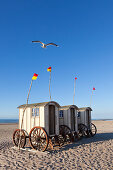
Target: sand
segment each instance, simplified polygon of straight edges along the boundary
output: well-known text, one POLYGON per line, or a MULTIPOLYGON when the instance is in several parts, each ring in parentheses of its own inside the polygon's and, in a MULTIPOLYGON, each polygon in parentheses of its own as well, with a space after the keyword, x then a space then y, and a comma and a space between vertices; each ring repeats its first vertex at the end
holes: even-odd
POLYGON ((96 136, 89 138, 84 138, 78 142, 69 144, 64 146, 60 149, 54 150, 50 152, 43 152, 45 153, 37 152, 36 153, 25 151, 17 151, 19 150, 13 148, 12 137, 13 132, 18 126, 17 124, 5 125, 0 125, 0 170, 7 170, 5 169, 13 170, 17 169, 26 170, 48 169, 75 169, 80 170, 92 169, 100 170, 98 169, 106 170, 110 169, 109 170, 113 169, 113 121, 93 121, 93 123, 97 126, 98 132, 96 136))

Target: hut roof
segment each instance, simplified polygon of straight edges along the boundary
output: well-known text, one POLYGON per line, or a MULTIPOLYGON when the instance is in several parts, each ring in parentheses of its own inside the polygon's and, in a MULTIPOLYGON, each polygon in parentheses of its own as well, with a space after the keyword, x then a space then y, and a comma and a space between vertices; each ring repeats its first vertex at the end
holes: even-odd
POLYGON ((89 107, 81 107, 83 108, 79 108, 78 111, 84 111, 88 110, 92 111, 93 110, 89 107))
POLYGON ((21 105, 16 108, 20 108, 31 107, 29 108, 36 107, 45 106, 52 103, 53 105, 53 103, 57 105, 59 108, 60 106, 57 102, 51 101, 49 102, 44 102, 40 103, 26 104, 21 105))
POLYGON ((61 106, 60 109, 66 110, 71 108, 72 107, 76 108, 78 111, 78 107, 75 105, 68 105, 64 106, 61 106))

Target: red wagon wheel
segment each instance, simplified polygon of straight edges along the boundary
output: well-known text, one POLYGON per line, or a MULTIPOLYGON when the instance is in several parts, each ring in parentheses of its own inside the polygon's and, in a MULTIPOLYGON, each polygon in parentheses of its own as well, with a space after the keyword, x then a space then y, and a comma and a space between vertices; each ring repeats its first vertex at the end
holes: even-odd
POLYGON ((24 130, 16 129, 13 134, 13 142, 16 147, 20 146, 20 148, 23 148, 25 146, 26 142, 26 136, 24 130))
POLYGON ((31 145, 33 149, 40 151, 42 151, 42 152, 46 150, 48 146, 49 140, 48 141, 48 136, 45 130, 43 129, 45 128, 39 127, 35 127, 31 129, 29 136, 29 140, 31 145))
POLYGON ((62 135, 64 139, 64 142, 69 142, 67 141, 71 142, 72 140, 72 132, 70 128, 68 126, 64 125, 60 125, 59 130, 60 130, 59 134, 60 132, 60 135, 62 135))
POLYGON ((97 131, 97 130, 96 126, 92 123, 91 124, 91 136, 92 136, 96 135, 97 131))

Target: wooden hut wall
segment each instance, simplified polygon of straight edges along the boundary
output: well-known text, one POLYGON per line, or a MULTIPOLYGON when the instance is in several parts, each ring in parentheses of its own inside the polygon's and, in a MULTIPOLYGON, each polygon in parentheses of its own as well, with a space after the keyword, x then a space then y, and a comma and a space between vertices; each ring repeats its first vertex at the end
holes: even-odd
POLYGON ((62 118, 61 116, 59 119, 59 125, 64 125, 64 117, 62 118))
POLYGON ((45 106, 44 108, 44 112, 45 116, 44 115, 45 123, 45 128, 49 136, 49 105, 54 105, 55 107, 55 134, 58 135, 59 135, 59 109, 54 103, 50 103, 50 104, 45 106))
POLYGON ((30 122, 30 108, 27 108, 24 113, 24 118, 23 115, 24 108, 21 108, 19 111, 19 128, 21 128, 22 118, 23 116, 23 120, 22 129, 24 129, 28 134, 30 130, 29 124, 30 122))
POLYGON ((79 116, 77 122, 78 120, 78 124, 82 123, 81 122, 81 120, 79 116))
POLYGON ((45 125, 45 129, 48 135, 49 133, 49 109, 48 105, 44 107, 44 115, 45 125))
MULTIPOLYGON (((31 108, 27 108, 25 111, 23 119, 23 124, 22 129, 23 129, 28 133, 29 133, 31 129, 35 126, 39 126, 44 127, 45 123, 44 125, 44 107, 35 107, 31 108), (36 108, 34 109, 39 108, 39 114, 38 116, 32 115, 32 109, 36 108)), ((23 113, 24 108, 20 108, 22 109, 19 109, 19 128, 21 128, 21 125, 23 113)))
POLYGON ((77 110, 75 108, 75 127, 76 133, 78 130, 78 121, 77 114, 77 110))
POLYGON ((73 108, 74 108, 75 112, 75 131, 78 131, 78 124, 77 111, 74 107, 72 107, 69 109, 68 110, 68 125, 71 129, 71 123, 72 119, 71 121, 71 108, 73 108))
POLYGON ((83 120, 83 115, 82 111, 79 111, 78 109, 78 115, 77 120, 78 118, 77 122, 78 120, 78 124, 83 123, 84 123, 83 120))
POLYGON ((88 126, 90 125, 91 121, 91 111, 87 109, 85 112, 85 125, 88 126), (89 111, 89 115, 88 114, 89 111), (87 117, 89 116, 89 118, 87 117), (89 119, 89 121, 87 120, 89 119))
POLYGON ((57 135, 59 135, 59 108, 57 107, 55 107, 55 126, 56 130, 55 128, 56 134, 57 135))
POLYGON ((68 110, 64 110, 64 114, 65 112, 64 117, 64 125, 67 125, 68 127, 69 122, 68 118, 69 120, 68 115, 68 110))
POLYGON ((59 125, 67 125, 67 110, 60 109, 59 112, 59 125), (63 117, 60 117, 60 111, 63 111, 63 117))
MULTIPOLYGON (((71 127, 71 109, 69 108, 70 109, 65 109, 64 111, 62 108, 59 110, 63 110, 63 115, 63 118, 59 118, 59 121, 60 125, 67 125, 70 129, 71 127)), ((78 120, 77 115, 77 111, 74 107, 75 111, 75 130, 78 131, 78 120)), ((73 108, 73 107, 72 106, 72 108, 73 108)))
POLYGON ((80 114, 80 123, 86 124, 86 115, 85 111, 81 111, 80 114))
POLYGON ((90 129, 91 127, 91 111, 89 111, 89 114, 90 118, 89 116, 90 120, 90 129))
MULTIPOLYGON (((79 111, 80 113, 80 118, 78 118, 78 123, 82 123, 86 125, 87 127, 88 125, 88 121, 87 110, 83 111, 79 111)), ((89 113, 89 120, 91 124, 91 111, 89 110, 88 109, 89 113)))
MULTIPOLYGON (((64 115, 63 117, 59 117, 59 125, 64 125, 64 115)), ((63 112, 64 114, 64 111, 63 112)))
POLYGON ((21 128, 22 119, 23 116, 23 120, 22 130, 23 128, 29 135, 30 130, 35 126, 37 126, 44 127, 48 134, 49 136, 49 106, 51 105, 55 106, 55 134, 58 135, 59 135, 59 107, 57 103, 53 102, 50 102, 46 105, 40 106, 34 107, 36 106, 28 107, 27 107, 24 113, 24 118, 23 115, 23 112, 25 108, 19 108, 19 128, 21 128), (38 108, 38 114, 36 114, 35 110, 36 109, 38 108), (33 110, 31 109, 34 109, 34 112, 35 114, 33 114, 33 110))
POLYGON ((68 109, 67 112, 67 119, 68 117, 67 122, 70 129, 71 127, 71 116, 70 109, 68 109))
POLYGON ((45 112, 44 107, 40 107, 39 116, 39 123, 40 121, 39 126, 46 128, 45 127, 45 112))

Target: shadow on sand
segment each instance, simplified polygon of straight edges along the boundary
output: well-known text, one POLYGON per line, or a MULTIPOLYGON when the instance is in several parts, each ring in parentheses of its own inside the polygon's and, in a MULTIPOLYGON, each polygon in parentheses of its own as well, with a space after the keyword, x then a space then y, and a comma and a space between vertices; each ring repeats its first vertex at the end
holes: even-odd
MULTIPOLYGON (((49 152, 51 154, 57 153, 63 151, 68 151, 70 149, 74 149, 78 146, 83 147, 87 146, 85 145, 87 144, 100 143, 105 141, 112 140, 113 138, 113 133, 97 133, 94 137, 86 138, 85 137, 80 140, 76 142, 63 145, 61 148, 57 147, 58 148, 54 148, 54 150, 48 150, 47 148, 47 153, 49 152)), ((0 150, 4 148, 4 147, 6 148, 7 144, 9 147, 9 145, 13 145, 12 142, 10 144, 7 142, 5 143, 0 143, 0 150)), ((22 150, 31 150, 31 152, 33 152, 31 148, 32 147, 27 146, 29 147, 24 147, 26 148, 22 150)), ((38 151, 34 151, 34 153, 36 152, 38 151)), ((37 152, 40 153, 40 151, 37 152)))
POLYGON ((113 133, 97 133, 94 137, 86 138, 85 137, 78 141, 73 143, 67 144, 66 144, 59 150, 50 151, 52 152, 50 153, 56 152, 60 152, 64 150, 65 152, 67 150, 76 148, 78 146, 85 147, 85 144, 89 144, 93 143, 98 142, 98 143, 106 141, 113 139, 113 133))

